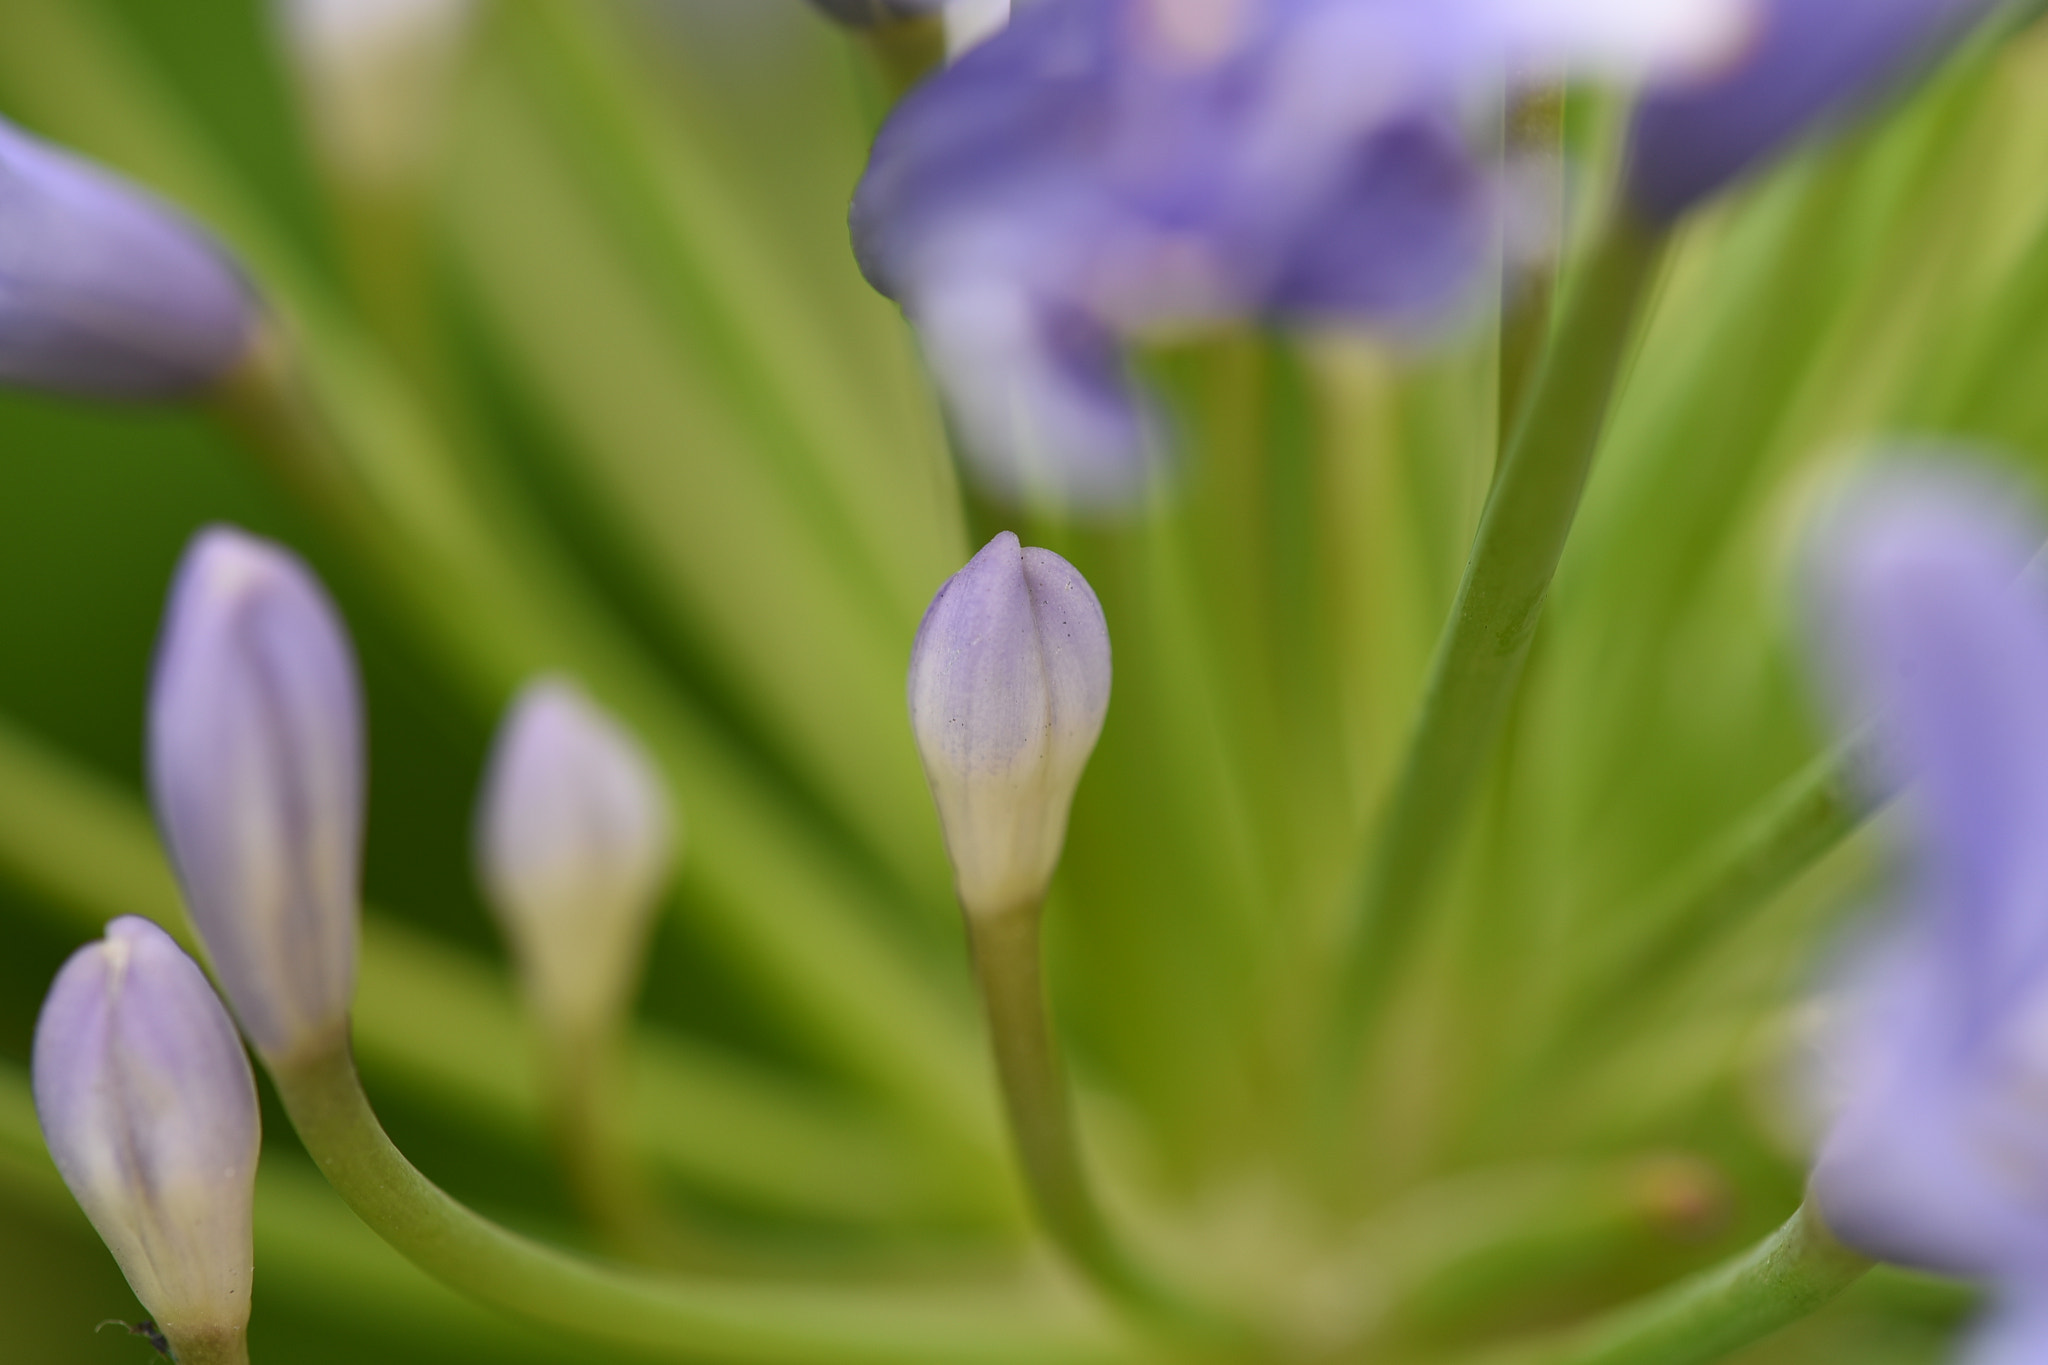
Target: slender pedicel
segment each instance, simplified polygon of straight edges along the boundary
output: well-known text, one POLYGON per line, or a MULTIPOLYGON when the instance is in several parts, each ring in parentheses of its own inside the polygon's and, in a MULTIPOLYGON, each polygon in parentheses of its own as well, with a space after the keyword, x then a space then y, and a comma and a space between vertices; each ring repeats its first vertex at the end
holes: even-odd
POLYGON ((147 920, 126 916, 109 924, 105 938, 77 951, 60 971, 37 1020, 33 1065, 37 1114, 55 1164, 182 1365, 245 1365, 252 1282, 252 1211, 260 1129, 253 1079, 240 1040, 204 975, 162 930, 147 920))
POLYGON ((496 741, 477 816, 476 855, 480 879, 510 947, 538 1035, 560 1153, 587 1211, 629 1250, 660 1255, 665 1239, 632 1154, 616 1133, 619 1036, 638 980, 653 917, 674 868, 676 819, 662 780, 636 740, 571 682, 550 678, 530 684, 514 702, 496 741))
POLYGON ((223 991, 251 1042, 273 1062, 343 1028, 354 989, 364 791, 361 708, 353 654, 336 611, 311 573, 284 548, 230 528, 214 527, 196 537, 179 568, 159 646, 149 716, 149 777, 156 812, 194 922, 223 991))
POLYGON ((219 381, 242 361, 257 337, 260 311, 239 269, 204 230, 171 206, 108 171, 67 153, 0 119, 0 382, 100 399, 163 400, 195 395, 219 381))

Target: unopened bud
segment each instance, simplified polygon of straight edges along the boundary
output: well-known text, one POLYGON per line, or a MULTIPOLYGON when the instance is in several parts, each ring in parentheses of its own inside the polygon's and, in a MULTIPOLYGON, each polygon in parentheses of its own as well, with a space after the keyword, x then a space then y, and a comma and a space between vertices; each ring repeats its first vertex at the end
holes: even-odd
POLYGON ((474 0, 279 0, 279 16, 313 132, 329 164, 346 179, 383 188, 410 185, 437 160, 450 87, 475 5, 474 0))
POLYGON ((1104 615, 1094 592, 1074 567, 1049 550, 1022 547, 1014 533, 1001 533, 942 587, 924 617, 913 646, 908 686, 911 723, 938 811, 961 902, 970 914, 998 914, 1041 899, 1061 854, 1073 794, 1102 729, 1111 687, 1111 651, 1104 615))
POLYGON ((136 400, 177 398, 205 389, 232 369, 250 350, 259 313, 244 278, 212 238, 180 212, 118 176, 49 145, 0 119, 0 382, 88 397, 136 400))
POLYGON ((364 792, 361 705, 353 653, 333 605, 308 569, 284 548, 229 528, 202 531, 187 551, 174 584, 158 653, 149 715, 149 766, 154 805, 192 916, 223 990, 253 1044, 275 1061, 343 1025, 354 990, 364 792))
POLYGON ((62 968, 41 1010, 34 1038, 33 1083, 38 1117, 55 1164, 140 1300, 180 1359, 233 1359, 248 1324, 251 1300, 253 1183, 261 1140, 254 1081, 239 1038, 203 973, 159 927, 132 916, 110 923, 104 939, 79 950, 62 968))
POLYGON ((531 684, 517 699, 501 728, 487 774, 477 822, 477 862, 489 902, 501 923, 537 1011, 549 1026, 577 1031, 599 1026, 628 999, 643 953, 653 913, 672 872, 675 821, 663 782, 632 736, 570 683, 551 679, 531 684))

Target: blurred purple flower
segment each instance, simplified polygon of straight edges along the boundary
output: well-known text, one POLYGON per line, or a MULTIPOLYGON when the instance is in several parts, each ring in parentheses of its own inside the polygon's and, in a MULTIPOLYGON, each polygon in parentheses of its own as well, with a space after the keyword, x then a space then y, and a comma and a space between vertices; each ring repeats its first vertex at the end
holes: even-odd
POLYGON ((156 811, 191 912, 223 990, 257 1050, 276 1060, 344 1025, 354 988, 364 790, 361 705, 352 650, 333 606, 311 573, 282 546, 218 526, 202 532, 187 551, 173 587, 155 668, 149 715, 149 774, 156 811))
POLYGON ((908 94, 879 136, 851 212, 856 251, 869 278, 918 324, 933 368, 982 482, 1011 497, 1045 491, 1082 504, 1128 499, 1150 473, 1149 415, 1124 366, 1127 339, 1183 333, 1246 318, 1412 330, 1439 325, 1470 294, 1493 242, 1497 187, 1472 156, 1465 130, 1472 108, 1500 98, 1503 72, 1538 81, 1570 60, 1603 72, 1665 71, 1725 54, 1741 31, 1741 6, 1714 0, 1647 6, 1610 0, 1042 0, 1019 7, 1008 28, 908 94))
POLYGON ((261 1130, 253 1079, 241 1042, 203 973, 160 928, 146 920, 126 916, 108 925, 105 938, 77 951, 61 969, 37 1020, 33 1052, 33 1085, 39 1121, 55 1164, 141 1301, 176 1349, 193 1349, 239 1337, 248 1322, 251 1295, 253 1186, 261 1130))
POLYGON ((0 119, 0 382, 100 398, 164 399, 204 389, 241 361, 251 345, 258 311, 243 277, 212 239, 180 213, 127 181, 38 140, 0 119))
POLYGON ((1736 60, 1699 79, 1670 82, 1645 96, 1635 115, 1627 173, 1626 197, 1650 220, 1667 223, 1817 125, 1875 97, 1910 73, 1998 5, 1999 0, 1766 0, 1751 39, 1736 60))
POLYGON ((1003 531, 940 588, 919 627, 909 664, 908 697, 913 731, 938 811, 962 906, 971 914, 998 914, 1031 904, 1044 894, 1061 854, 1072 797, 1104 725, 1111 687, 1111 649, 1102 609, 1091 587, 1073 566, 1050 550, 1022 547, 1016 535, 1003 531))
POLYGON ((1990 1279, 2005 1291, 2015 1311, 1995 1324, 1982 1360, 2036 1359, 2048 1352, 2048 1320, 2034 1306, 2048 1268, 2048 926, 2048 594, 2025 570, 2042 537, 2011 488, 1951 469, 1899 471, 1867 488, 1842 511, 1821 544, 1819 597, 1827 654, 1845 709, 1873 718, 1878 780, 1906 792, 1911 878, 1897 915, 1854 964, 1831 1061, 1839 1104, 1813 1173, 1812 1195, 1842 1240, 1890 1261, 1990 1279), (2026 1324, 2031 1353, 2012 1354, 2011 1334, 2026 1324))

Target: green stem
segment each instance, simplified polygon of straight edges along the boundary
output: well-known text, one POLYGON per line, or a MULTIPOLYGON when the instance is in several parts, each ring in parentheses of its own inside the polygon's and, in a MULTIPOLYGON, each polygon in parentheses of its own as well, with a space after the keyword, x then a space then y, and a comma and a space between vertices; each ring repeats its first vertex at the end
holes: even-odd
POLYGON ((617 1347, 647 1350, 681 1360, 715 1358, 758 1365, 913 1365, 1037 1365, 1041 1362, 1105 1362, 1124 1358, 1119 1342, 1086 1324, 1054 1323, 1013 1303, 976 1302, 929 1293, 727 1282, 616 1270, 537 1244, 474 1213, 429 1181, 390 1143, 359 1083, 345 1030, 292 1058, 266 1059, 280 1098, 308 1152, 355 1214, 421 1270, 492 1307, 617 1347))
POLYGON ((1545 226, 1556 235, 1548 260, 1520 264, 1503 252, 1502 303, 1497 404, 1497 442, 1503 456, 1509 447, 1549 336, 1554 301, 1559 250, 1562 242, 1564 92, 1560 87, 1527 92, 1508 107, 1504 142, 1510 159, 1533 163, 1534 172, 1544 177, 1543 189, 1558 220, 1545 226))
POLYGON ((249 1365, 246 1328, 174 1335, 166 1334, 171 1346, 175 1365, 249 1365))
POLYGON ((1222 1334, 1210 1315, 1164 1287, 1139 1266, 1107 1225, 1088 1181, 1072 1116, 1068 1083, 1047 1009, 1042 970, 1041 906, 1030 904, 995 913, 968 913, 967 920, 972 956, 986 1011, 993 1053, 1015 1150, 1033 1203, 1045 1229, 1069 1260, 1107 1294, 1147 1319, 1177 1332, 1215 1338, 1222 1334))
POLYGON ((883 80, 890 101, 898 99, 944 61, 946 42, 943 18, 935 14, 907 20, 879 25, 858 35, 883 80))
POLYGON ((1381 1008, 1425 905, 1425 898, 1456 836, 1519 680, 1551 580, 1568 537, 1638 314, 1656 276, 1666 239, 1662 233, 1623 216, 1614 220, 1582 270, 1553 344, 1541 363, 1526 413, 1496 478, 1449 622, 1439 642, 1418 718, 1368 859, 1341 970, 1337 1028, 1332 1038, 1335 1090, 1346 1093, 1370 1023, 1381 1008))
POLYGON ((1526 1351, 1486 1356, 1487 1365, 1706 1365, 1755 1342, 1819 1309, 1869 1270, 1873 1262, 1837 1242, 1816 1214, 1803 1205, 1779 1230, 1737 1258, 1615 1312, 1557 1342, 1526 1351))
POLYGON ((711 1251, 667 1219, 640 1155, 623 1128, 622 1075, 618 1030, 610 1026, 561 1031, 541 1041, 539 1064, 555 1151, 572 1193, 585 1216, 619 1255, 644 1264, 707 1268, 713 1262, 711 1251))

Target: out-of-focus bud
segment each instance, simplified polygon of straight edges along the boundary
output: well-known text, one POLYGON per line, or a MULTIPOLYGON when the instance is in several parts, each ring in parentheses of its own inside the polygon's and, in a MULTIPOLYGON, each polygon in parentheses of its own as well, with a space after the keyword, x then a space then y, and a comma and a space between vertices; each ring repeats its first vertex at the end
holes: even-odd
POLYGON ((154 923, 130 916, 110 923, 105 938, 78 951, 62 968, 41 1011, 34 1038, 33 1081, 37 1112, 49 1149, 62 1176, 179 1359, 210 1362, 238 1359, 250 1312, 253 1260, 251 1219, 261 1129, 252 1074, 233 1026, 200 969, 154 923))
POLYGON ((154 804, 191 913, 223 990, 251 1041, 272 1061, 323 1041, 344 1024, 354 988, 364 788, 361 705, 353 653, 333 605, 307 568, 281 546, 218 526, 201 532, 186 553, 172 590, 156 664, 149 718, 149 767, 154 804))
POLYGON ((1626 198, 1652 222, 1668 223, 1823 122, 1870 100, 1910 74, 1997 5, 1996 0, 1758 0, 1751 38, 1733 59, 1700 76, 1663 83, 1645 95, 1635 116, 1626 177, 1626 198))
POLYGON ((251 348, 259 312, 242 274, 203 230, 167 204, 111 173, 57 149, 0 120, 0 382, 90 397, 139 400, 175 398, 204 389, 234 367, 251 348))
POLYGON ((434 164, 439 152, 447 95, 475 7, 475 0, 279 0, 279 19, 299 80, 308 117, 324 156, 339 175, 357 183, 386 189, 409 187, 434 164))
POLYGON ((580 1031, 603 1025, 628 999, 651 919, 674 865, 674 815, 661 779, 632 736, 570 683, 549 678, 528 686, 516 700, 497 737, 478 813, 476 848, 480 878, 511 945, 531 998, 542 1019, 553 1027, 580 1031))
POLYGON ((920 18, 944 9, 948 0, 812 0, 815 7, 837 22, 853 27, 868 28, 920 18))
POLYGON ((923 619, 913 647, 908 688, 911 723, 939 814, 962 905, 972 915, 995 915, 1034 904, 1043 896, 1061 853, 1072 797, 1104 723, 1111 685, 1111 650, 1104 614, 1092 589, 1074 567, 1049 550, 1022 547, 1016 535, 1004 531, 941 588, 923 619))

